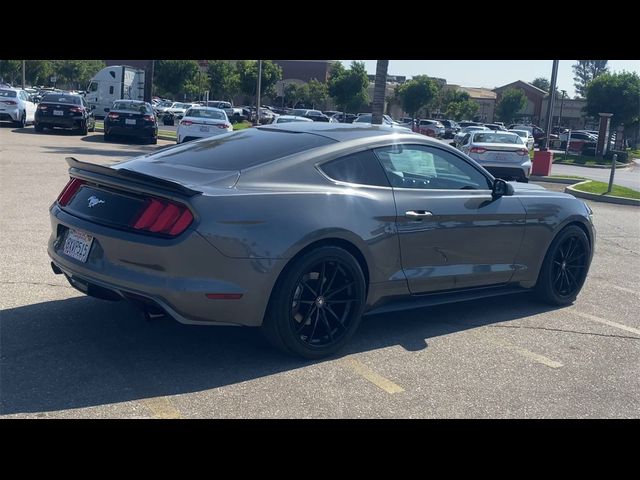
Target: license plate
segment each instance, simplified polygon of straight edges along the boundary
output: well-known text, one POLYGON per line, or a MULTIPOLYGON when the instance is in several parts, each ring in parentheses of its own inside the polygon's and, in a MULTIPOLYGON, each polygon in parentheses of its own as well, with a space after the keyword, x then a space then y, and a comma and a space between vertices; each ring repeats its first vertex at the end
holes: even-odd
POLYGON ((64 246, 63 251, 64 254, 81 262, 86 262, 89 254, 93 239, 92 236, 76 230, 70 229, 67 235, 64 246))
POLYGON ((130 125, 136 125, 136 120, 134 119, 125 119, 125 124, 130 125))
POLYGON ((209 127, 207 126, 200 126, 200 132, 209 132, 209 127))
POLYGON ((64 111, 60 110, 53 110, 53 115, 56 116, 62 116, 64 115, 64 111))

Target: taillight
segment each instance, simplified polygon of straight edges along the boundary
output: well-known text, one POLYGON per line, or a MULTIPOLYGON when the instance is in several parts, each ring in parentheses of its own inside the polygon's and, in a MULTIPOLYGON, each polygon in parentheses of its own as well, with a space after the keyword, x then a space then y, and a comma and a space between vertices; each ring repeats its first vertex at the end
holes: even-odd
POLYGON ((180 125, 189 126, 193 124, 193 122, 189 120, 182 120, 181 122, 180 120, 180 125))
POLYGON ((17 103, 16 101, 10 100, 4 100, 6 101, 1 102, 6 104, 9 105, 16 105, 17 103))
POLYGON ((86 182, 77 178, 71 178, 70 180, 60 194, 57 200, 58 204, 62 206, 66 206, 71 200, 75 195, 81 186, 86 183, 86 182))
POLYGON ((526 149, 520 149, 516 151, 517 154, 521 156, 524 156, 529 154, 529 151, 526 149))
POLYGON ((224 129, 228 129, 230 125, 226 124, 217 124, 218 128, 224 129))
POLYGON ((47 110, 47 105, 39 104, 37 108, 39 110, 47 110))
POLYGON ((473 147, 470 149, 470 153, 474 153, 481 154, 487 151, 485 150, 487 149, 480 147, 473 147))
POLYGON ((193 216, 188 208, 181 204, 163 200, 154 199, 150 199, 141 213, 131 224, 134 229, 166 234, 173 236, 179 235, 190 225, 193 220, 193 216))
POLYGON ((152 115, 144 115, 143 118, 143 120, 150 122, 155 122, 155 117, 152 115))
POLYGON ((119 118, 119 114, 111 112, 108 114, 108 118, 111 119, 117 119, 119 118))
POLYGON ((85 110, 84 109, 83 107, 70 107, 69 110, 71 112, 77 113, 81 113, 85 110))

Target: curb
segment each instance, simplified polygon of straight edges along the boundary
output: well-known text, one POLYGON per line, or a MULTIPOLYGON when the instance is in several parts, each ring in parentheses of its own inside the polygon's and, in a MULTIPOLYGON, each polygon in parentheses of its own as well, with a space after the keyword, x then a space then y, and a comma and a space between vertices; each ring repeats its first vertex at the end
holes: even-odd
POLYGON ((566 187, 564 191, 573 195, 576 197, 596 201, 607 203, 636 206, 640 206, 640 200, 613 196, 605 196, 601 194, 595 194, 581 191, 572 187, 590 182, 592 180, 587 180, 566 187))
MULTIPOLYGON (((611 165, 583 165, 571 163, 553 162, 554 165, 564 165, 568 166, 584 168, 607 169, 611 169, 611 165)), ((633 162, 628 163, 624 163, 616 162, 616 170, 624 170, 628 169, 633 166, 633 162)))
POLYGON ((583 182, 584 180, 579 179, 547 177, 544 176, 530 175, 529 180, 532 181, 563 184, 571 185, 575 184, 579 182, 583 182))

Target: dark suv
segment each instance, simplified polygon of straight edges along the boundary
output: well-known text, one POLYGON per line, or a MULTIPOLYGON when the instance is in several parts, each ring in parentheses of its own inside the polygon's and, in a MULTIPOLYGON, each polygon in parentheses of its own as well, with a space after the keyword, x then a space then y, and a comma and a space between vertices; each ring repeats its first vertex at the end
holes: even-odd
POLYGON ((157 118, 150 103, 133 100, 116 100, 104 120, 104 140, 109 141, 116 135, 121 136, 136 137, 144 139, 153 144, 157 144, 157 139, 158 127, 157 118))
POLYGON ((75 129, 82 135, 86 135, 89 131, 93 132, 95 129, 95 118, 93 110, 82 96, 78 95, 61 92, 62 93, 49 93, 44 95, 36 110, 34 122, 34 127, 36 132, 42 132, 44 128, 56 128, 75 129))

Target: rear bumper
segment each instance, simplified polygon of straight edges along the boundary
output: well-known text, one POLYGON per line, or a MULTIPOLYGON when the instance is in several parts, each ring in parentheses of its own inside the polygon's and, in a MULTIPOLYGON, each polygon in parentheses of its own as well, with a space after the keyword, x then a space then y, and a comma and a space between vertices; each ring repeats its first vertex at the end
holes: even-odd
POLYGON ((101 298, 139 300, 156 305, 181 323, 194 324, 259 326, 262 322, 270 293, 278 273, 283 268, 285 260, 232 259, 223 255, 197 232, 191 228, 175 239, 161 239, 113 229, 80 219, 64 212, 55 203, 50 210, 52 233, 48 243, 48 254, 53 264, 69 278, 72 285, 87 294, 101 298), (88 233, 94 237, 87 262, 83 263, 62 253, 67 231, 70 227, 88 233), (229 293, 242 294, 241 299, 208 299, 206 293, 229 293))
POLYGON ((530 174, 532 166, 532 163, 528 156, 525 156, 526 159, 520 163, 508 162, 499 162, 481 161, 472 154, 470 156, 491 173, 495 176, 500 178, 504 177, 523 177, 528 178, 530 174))
POLYGON ((18 121, 19 119, 19 109, 17 108, 5 108, 4 110, 0 112, 0 121, 18 121))
POLYGON ((35 125, 53 128, 53 127, 64 128, 79 128, 84 121, 82 117, 75 118, 71 117, 46 117, 36 116, 35 121, 35 125))
POLYGON ((177 131, 177 143, 181 143, 187 141, 216 136, 230 132, 225 129, 222 129, 215 127, 216 129, 209 132, 201 132, 196 129, 186 129, 182 128, 177 131))
POLYGON ((151 138, 157 136, 157 127, 153 126, 135 127, 113 126, 109 126, 105 125, 104 132, 109 135, 126 136, 144 138, 151 138))

